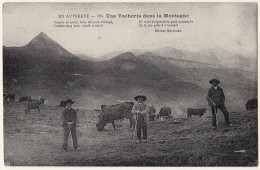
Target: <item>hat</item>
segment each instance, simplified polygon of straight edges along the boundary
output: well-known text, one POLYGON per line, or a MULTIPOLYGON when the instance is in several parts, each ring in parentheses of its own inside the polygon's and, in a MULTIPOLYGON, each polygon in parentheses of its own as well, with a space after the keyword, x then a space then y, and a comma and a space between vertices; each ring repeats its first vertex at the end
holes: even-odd
POLYGON ((68 99, 67 101, 66 99, 66 104, 69 103, 73 104, 75 102, 70 99, 68 99))
POLYGON ((147 97, 143 95, 137 95, 139 96, 135 96, 134 98, 137 102, 138 100, 138 98, 142 98, 144 102, 145 100, 146 102, 147 97))
POLYGON ((213 79, 212 79, 208 82, 211 84, 214 82, 216 82, 218 85, 220 82, 221 81, 215 78, 213 79))

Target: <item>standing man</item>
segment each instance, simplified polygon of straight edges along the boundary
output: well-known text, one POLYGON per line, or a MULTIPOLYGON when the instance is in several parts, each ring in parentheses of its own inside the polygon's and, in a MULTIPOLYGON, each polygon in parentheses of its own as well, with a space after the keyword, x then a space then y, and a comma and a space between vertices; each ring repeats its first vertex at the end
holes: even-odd
POLYGON ((225 96, 223 91, 221 87, 220 87, 217 85, 221 82, 217 79, 215 78, 209 81, 209 83, 213 85, 211 86, 213 87, 209 88, 208 94, 206 100, 208 101, 209 105, 210 106, 212 111, 213 127, 217 127, 216 120, 216 115, 217 109, 220 109, 224 116, 226 125, 228 126, 231 125, 229 117, 229 114, 226 108, 225 103, 225 96))
POLYGON ((134 106, 132 110, 132 114, 136 115, 136 125, 138 141, 137 139, 136 143, 141 143, 141 128, 143 132, 143 142, 146 143, 147 141, 147 120, 146 116, 149 112, 149 110, 148 106, 144 103, 146 100, 147 99, 146 96, 142 95, 139 95, 133 98, 137 101, 138 101, 134 106))
POLYGON ((64 131, 64 137, 63 144, 62 148, 64 152, 67 152, 68 142, 69 133, 71 132, 71 134, 73 142, 74 151, 77 150, 78 146, 77 142, 76 131, 77 113, 77 111, 70 106, 75 102, 70 99, 69 98, 66 102, 66 108, 63 112, 62 115, 62 119, 64 131))

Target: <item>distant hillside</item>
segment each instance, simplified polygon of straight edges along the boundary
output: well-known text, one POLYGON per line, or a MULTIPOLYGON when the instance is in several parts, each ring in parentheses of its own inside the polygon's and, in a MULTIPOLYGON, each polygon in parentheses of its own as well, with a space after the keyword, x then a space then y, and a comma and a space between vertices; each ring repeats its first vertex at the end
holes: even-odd
POLYGON ((87 55, 81 54, 76 54, 74 55, 80 58, 80 59, 94 62, 101 61, 102 61, 102 59, 91 57, 87 55))
POLYGON ((3 47, 4 92, 13 92, 19 96, 23 95, 40 96, 45 97, 52 104, 58 104, 60 100, 64 100, 68 98, 73 98, 76 102, 75 106, 80 107, 99 108, 101 104, 113 104, 122 101, 133 101, 133 97, 138 94, 143 94, 148 97, 147 104, 153 104, 158 108, 168 105, 171 106, 174 114, 186 114, 187 107, 207 107, 207 103, 205 97, 207 93, 207 89, 210 85, 208 82, 210 78, 217 77, 221 79, 221 83, 226 91, 228 104, 235 107, 240 106, 244 108, 244 104, 248 98, 256 95, 256 86, 254 74, 250 78, 246 72, 239 72, 234 69, 228 68, 220 69, 207 66, 198 67, 204 64, 197 61, 190 61, 182 59, 183 51, 177 51, 176 54, 180 59, 175 59, 150 53, 146 53, 136 56, 129 52, 120 54, 110 59, 102 61, 90 61, 81 59, 72 54, 46 35, 47 34, 41 33, 24 47, 3 47), (193 64, 189 67, 184 67, 180 64, 188 65, 193 64), (179 63, 174 63, 178 60, 179 63))
POLYGON ((140 59, 145 62, 150 63, 157 67, 159 69, 169 74, 169 75, 173 75, 175 77, 180 80, 185 80, 182 77, 183 72, 184 74, 184 69, 178 66, 171 63, 168 59, 169 58, 162 57, 157 55, 150 52, 147 52, 142 55, 136 56, 140 59))
MULTIPOLYGON (((209 49, 201 50, 196 52, 192 52, 183 50, 179 50, 174 48, 168 47, 164 48, 163 48, 152 51, 155 54, 164 57, 172 59, 176 59, 195 62, 206 64, 212 67, 222 67, 236 69, 249 71, 254 72, 256 72, 257 66, 256 58, 242 56, 241 54, 233 53, 221 48, 209 49)), ((190 67, 189 63, 185 64, 187 65, 180 65, 183 67, 190 67)))
POLYGON ((138 94, 146 94, 149 98, 148 103, 154 104, 160 107, 167 105, 172 106, 176 106, 177 109, 189 103, 195 106, 200 103, 199 94, 204 93, 200 87, 192 83, 182 81, 164 70, 161 70, 151 63, 146 62, 130 53, 123 53, 111 59, 103 61, 95 62, 80 59, 66 50, 53 40, 42 32, 24 47, 3 47, 4 54, 3 58, 4 70, 4 92, 13 92, 19 95, 41 96, 47 98, 52 103, 58 103, 59 99, 74 98, 79 106, 89 107, 92 108, 105 103, 113 104, 118 101, 133 101, 133 97, 138 94), (15 79, 16 83, 12 83, 15 79))
MULTIPOLYGON (((247 71, 240 69, 235 69, 227 67, 217 66, 212 65, 195 61, 180 59, 176 59, 168 57, 162 57, 155 54, 149 52, 137 57, 142 60, 155 66, 159 69, 164 71, 171 75, 173 75, 181 81, 189 82, 197 85, 201 87, 206 90, 210 87, 209 80, 215 77, 221 80, 221 84, 220 85, 224 90, 226 94, 227 101, 227 105, 235 109, 238 105, 243 106, 248 99, 253 98, 257 96, 257 73, 252 73, 254 72, 247 71)), ((201 97, 205 103, 205 98, 201 97)))
POLYGON ((97 73, 108 75, 112 75, 118 77, 135 78, 139 77, 145 79, 155 79, 155 80, 159 79, 163 79, 167 77, 174 77, 164 72, 151 64, 143 61, 136 57, 131 53, 124 53, 122 54, 117 56, 109 60, 101 62, 95 64, 97 71, 97 73))
POLYGON ((121 51, 115 51, 113 52, 112 52, 100 57, 99 59, 102 60, 108 60, 113 58, 125 52, 121 51))

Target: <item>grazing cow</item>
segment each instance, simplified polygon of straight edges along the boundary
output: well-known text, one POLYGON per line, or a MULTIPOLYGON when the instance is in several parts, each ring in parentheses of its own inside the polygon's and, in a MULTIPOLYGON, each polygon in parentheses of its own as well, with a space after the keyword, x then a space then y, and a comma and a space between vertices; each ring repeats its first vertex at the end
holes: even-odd
POLYGON ((99 120, 96 125, 98 131, 102 131, 106 125, 108 123, 112 123, 114 130, 116 130, 115 127, 115 120, 119 120, 125 118, 129 119, 131 125, 135 122, 132 115, 131 111, 134 105, 134 103, 132 102, 124 102, 124 103, 113 105, 106 105, 108 106, 103 105, 101 114, 99 116, 99 120))
POLYGON ((154 105, 147 106, 149 107, 149 114, 148 112, 149 117, 149 121, 153 121, 155 116, 156 116, 155 112, 156 114, 156 107, 155 109, 154 105))
POLYGON ((33 109, 38 109, 38 113, 40 113, 40 107, 42 103, 42 101, 29 99, 30 100, 26 101, 26 107, 25 114, 31 113, 30 112, 30 110, 33 109))
POLYGON ((19 102, 27 101, 31 99, 31 97, 29 96, 23 96, 19 98, 19 102))
POLYGON ((200 109, 198 109, 188 108, 188 113, 187 117, 191 117, 193 115, 198 115, 200 117, 204 115, 204 112, 205 114, 207 109, 206 108, 200 109))
MULTIPOLYGON (((101 105, 101 110, 102 112, 107 105, 101 105)), ((123 121, 125 119, 118 119, 118 121, 123 121)))
POLYGON ((246 110, 250 110, 258 108, 257 107, 257 98, 253 98, 253 99, 248 100, 246 104, 245 103, 246 110))
POLYGON ((65 108, 67 104, 66 101, 61 101, 60 103, 60 107, 63 108, 65 108))
POLYGON ((159 114, 158 113, 157 118, 164 116, 170 116, 171 114, 171 108, 168 106, 164 106, 166 107, 161 108, 159 114))
POLYGON ((15 101, 15 94, 6 94, 5 98, 3 99, 5 100, 13 102, 15 101))

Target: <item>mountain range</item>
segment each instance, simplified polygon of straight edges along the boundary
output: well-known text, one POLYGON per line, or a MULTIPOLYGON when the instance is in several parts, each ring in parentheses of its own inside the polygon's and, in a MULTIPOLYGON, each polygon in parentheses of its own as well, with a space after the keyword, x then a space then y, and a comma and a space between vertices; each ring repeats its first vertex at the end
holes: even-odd
POLYGON ((3 47, 3 60, 4 92, 11 92, 15 93, 19 96, 25 95, 38 96, 43 96, 51 102, 57 104, 62 100, 72 98, 76 101, 75 105, 78 107, 99 108, 101 104, 112 104, 122 101, 132 101, 134 96, 141 93, 147 95, 148 99, 147 103, 153 104, 158 108, 167 105, 172 107, 174 114, 178 115, 185 114, 187 107, 208 107, 205 98, 209 86, 208 79, 215 77, 221 79, 221 83, 227 90, 228 101, 231 106, 241 106, 248 98, 256 96, 257 82, 255 69, 256 62, 247 59, 241 55, 234 54, 224 50, 213 49, 209 51, 202 51, 195 53, 186 51, 182 51, 171 48, 162 49, 144 53, 140 55, 130 52, 125 52, 102 61, 96 60, 88 56, 88 61, 85 56, 72 54, 46 35, 47 34, 41 33, 23 47, 3 47), (251 63, 252 69, 244 65, 251 63), (209 64, 214 58, 215 64, 209 64), (233 98, 236 98, 235 103, 233 98))

